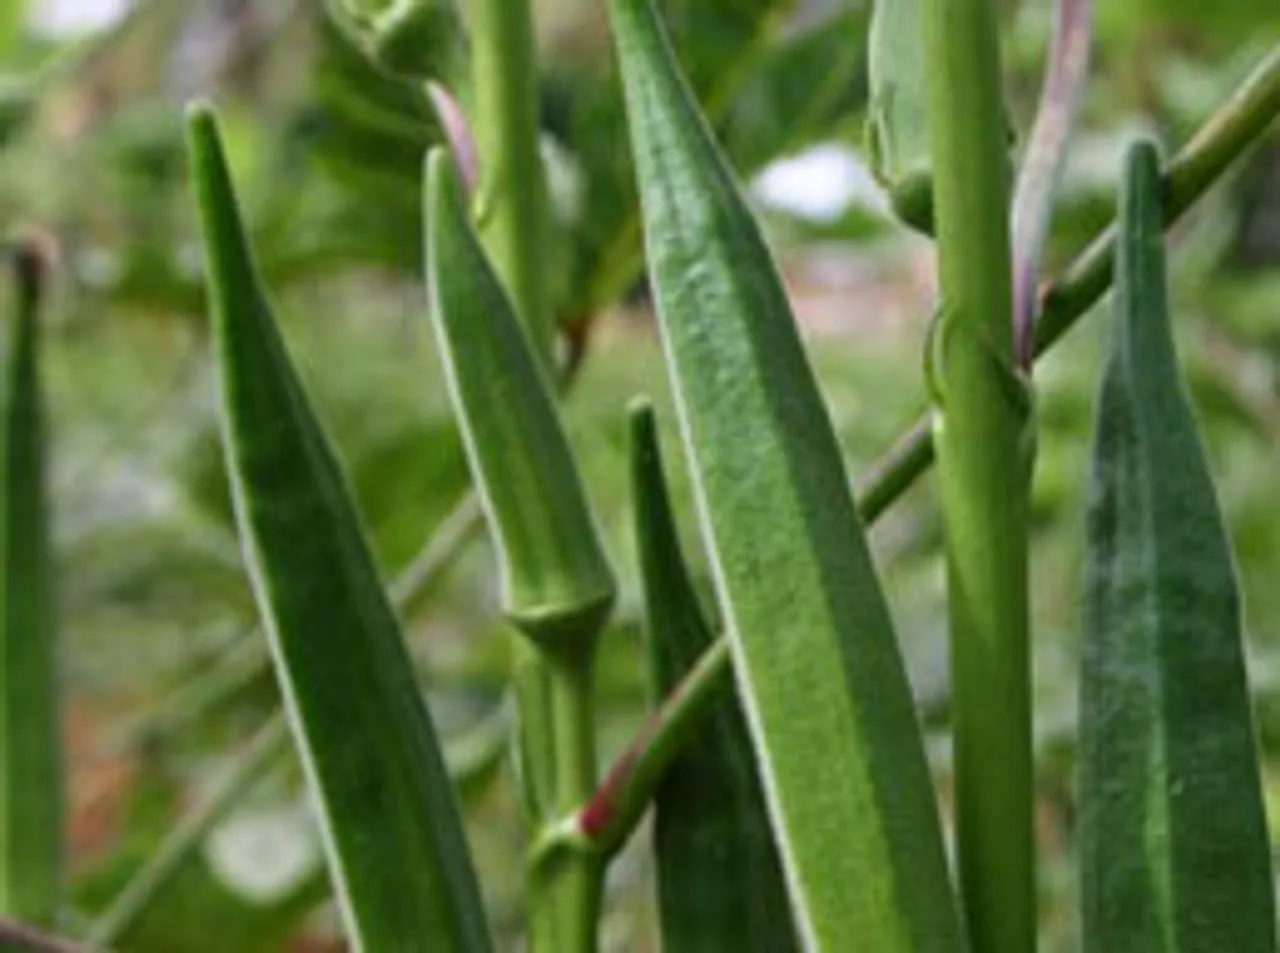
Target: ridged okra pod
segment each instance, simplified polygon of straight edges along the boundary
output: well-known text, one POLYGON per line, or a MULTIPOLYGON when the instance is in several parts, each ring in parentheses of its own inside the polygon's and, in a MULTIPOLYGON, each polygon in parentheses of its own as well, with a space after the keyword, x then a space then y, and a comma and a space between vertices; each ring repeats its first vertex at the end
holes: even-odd
POLYGON ((1139 141, 1128 154, 1121 188, 1111 347, 1098 396, 1088 516, 1080 738, 1080 829, 1084 951, 1141 950, 1159 953, 1273 953, 1276 943, 1271 857, 1242 641, 1239 593, 1230 546, 1174 345, 1167 295, 1161 180, 1153 144, 1139 141))
POLYGON ((665 356, 721 613, 801 943, 809 951, 844 951, 853 943, 879 951, 947 951, 960 949, 958 922, 941 842, 936 806, 909 688, 887 608, 851 497, 839 449, 775 266, 684 78, 650 0, 612 0, 610 6, 642 202, 645 244, 665 356))
POLYGON ((64 885, 63 836, 64 777, 60 729, 58 659, 46 476, 46 436, 40 368, 41 339, 40 304, 48 266, 38 245, 23 243, 11 250, 16 304, 4 328, 6 348, 0 424, 0 647, 0 914, 39 926, 52 926, 62 905, 64 885))

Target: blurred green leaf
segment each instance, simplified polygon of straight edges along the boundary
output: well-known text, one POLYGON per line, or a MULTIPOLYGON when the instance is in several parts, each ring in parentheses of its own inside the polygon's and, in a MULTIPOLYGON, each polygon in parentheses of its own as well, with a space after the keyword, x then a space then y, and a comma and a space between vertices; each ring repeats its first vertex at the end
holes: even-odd
POLYGON ((0 0, 0 59, 11 60, 25 35, 29 12, 27 0, 0 0))
POLYGON ((326 0, 326 6, 332 19, 377 67, 391 75, 412 82, 432 80, 451 86, 465 80, 466 38, 462 21, 453 0, 326 0))
POLYGON ((318 104, 300 116, 293 128, 294 148, 315 160, 344 188, 355 207, 350 214, 377 222, 388 247, 397 252, 394 263, 405 270, 415 270, 421 262, 420 180, 423 156, 428 147, 441 141, 441 132, 425 94, 415 85, 378 71, 327 16, 317 13, 318 48, 313 72, 318 104))

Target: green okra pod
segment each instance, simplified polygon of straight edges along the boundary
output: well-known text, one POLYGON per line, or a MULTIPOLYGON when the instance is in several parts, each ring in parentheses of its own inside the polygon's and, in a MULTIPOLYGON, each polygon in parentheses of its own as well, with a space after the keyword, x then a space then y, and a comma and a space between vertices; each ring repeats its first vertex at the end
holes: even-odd
POLYGON ((1271 953, 1277 948, 1271 860, 1242 642, 1240 601, 1229 543, 1174 345, 1167 296, 1161 185, 1156 148, 1145 140, 1130 148, 1120 195, 1112 344, 1098 396, 1088 516, 1080 743, 1080 828, 1084 950, 1088 953, 1135 950, 1187 953, 1271 953))
POLYGON ((920 0, 874 0, 869 28, 867 58, 869 97, 866 137, 873 173, 886 190, 895 213, 905 222, 920 231, 932 232, 932 160, 923 22, 920 0))
POLYGON ((427 269, 433 322, 471 468, 499 554, 503 609, 515 625, 550 652, 588 650, 614 601, 615 582, 553 395, 554 391, 541 362, 476 237, 469 218, 468 204, 453 162, 443 149, 434 149, 428 158, 426 179, 427 269))
MULTIPOLYGON (((930 234, 934 232, 933 149, 927 77, 928 56, 924 29, 923 0, 874 0, 868 34, 867 61, 869 96, 865 135, 872 173, 886 191, 893 211, 902 221, 918 231, 930 234)), ((1010 186, 1015 174, 1011 149, 1005 170, 1010 186)), ((1006 115, 1007 135, 1011 145, 1017 136, 1006 115)))
POLYGON ((393 611, 381 583, 343 473, 292 366, 260 280, 244 230, 212 110, 201 105, 189 114, 188 139, 203 233, 213 335, 219 372, 223 443, 247 568, 270 645, 292 734, 318 808, 330 872, 351 944, 366 953, 388 950, 488 953, 490 940, 450 778, 393 611))
POLYGON ((6 353, 0 422, 0 641, 0 914, 42 927, 53 926, 64 896, 63 823, 64 783, 60 730, 54 586, 45 467, 46 441, 40 366, 40 306, 48 262, 36 243, 20 243, 12 252, 17 304, 5 327, 6 353))
MULTIPOLYGON (((721 691, 683 751, 670 763, 656 792, 653 834, 663 948, 667 953, 786 953, 799 948, 787 897, 780 859, 772 839, 764 796, 756 771, 748 728, 737 698, 729 691, 721 691)), ((713 631, 702 610, 680 547, 665 480, 652 407, 646 401, 632 408, 632 473, 638 550, 642 576, 651 674, 657 700, 669 699, 714 640, 713 631)))
POLYGON ((879 951, 961 949, 959 923, 942 846, 935 799, 895 633, 849 491, 842 458, 774 263, 680 70, 650 0, 612 0, 610 5, 642 202, 645 243, 666 358, 718 598, 801 944, 808 950, 848 950, 850 942, 879 951))

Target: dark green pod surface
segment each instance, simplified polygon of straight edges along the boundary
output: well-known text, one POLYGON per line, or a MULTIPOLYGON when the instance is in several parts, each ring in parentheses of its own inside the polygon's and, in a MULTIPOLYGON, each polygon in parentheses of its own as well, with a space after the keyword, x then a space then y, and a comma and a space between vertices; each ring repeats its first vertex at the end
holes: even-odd
POLYGON ((465 196, 452 161, 443 149, 434 149, 428 160, 426 192, 427 270, 433 321, 448 382, 473 474, 499 554, 504 611, 518 627, 548 648, 576 649, 580 641, 593 639, 613 604, 616 586, 553 396, 553 390, 530 341, 472 229, 465 196))
MULTIPOLYGON (((720 693, 696 731, 666 771, 655 797, 654 841, 663 950, 668 953, 782 953, 799 949, 788 903, 781 862, 771 836, 764 796, 756 772, 748 728, 736 697, 727 691, 720 693)), ((645 603, 650 663, 657 699, 666 699, 713 643, 712 630, 701 609, 681 551, 664 476, 653 411, 646 402, 632 410, 632 477, 635 497, 637 541, 645 603)))
POLYGON ((187 131, 203 229, 213 331, 220 379, 224 447, 247 565, 268 638, 293 736, 320 813, 331 875, 353 947, 363 951, 489 951, 490 941, 451 783, 396 620, 381 584, 343 474, 290 362, 252 260, 212 112, 202 106, 191 113, 187 131))
POLYGON ((960 950, 958 919, 943 852, 935 799, 895 634, 849 491, 841 456, 774 263, 675 62, 674 55, 649 0, 611 0, 611 9, 643 207, 645 242, 667 361, 708 553, 776 842, 782 856, 797 930, 807 950, 960 950))
POLYGON ((45 469, 45 439, 39 361, 39 301, 44 265, 34 247, 16 250, 17 307, 4 326, 7 350, 0 422, 0 495, 0 687, 0 914, 41 926, 52 926, 63 898, 63 785, 54 600, 45 469))
POLYGON ((1128 155, 1121 192, 1113 339, 1098 401, 1089 512, 1081 709, 1080 820, 1084 947, 1090 953, 1136 950, 1188 953, 1274 953, 1276 946, 1270 855, 1242 645, 1239 599, 1230 548, 1174 347, 1168 306, 1158 158, 1153 145, 1141 142, 1128 155))

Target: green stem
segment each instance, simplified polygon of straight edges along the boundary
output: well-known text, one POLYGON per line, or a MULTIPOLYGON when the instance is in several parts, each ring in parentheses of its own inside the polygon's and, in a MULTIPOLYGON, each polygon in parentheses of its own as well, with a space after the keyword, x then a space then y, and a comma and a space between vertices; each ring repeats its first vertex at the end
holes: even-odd
MULTIPOLYGON (((732 661, 722 642, 708 650, 668 701, 654 723, 646 724, 612 767, 588 807, 615 809, 615 818, 583 813, 572 834, 586 833, 594 850, 613 855, 634 831, 666 768, 723 685, 732 661)), ((1278 45, 1223 107, 1217 111, 1170 164, 1164 178, 1166 191, 1174 198, 1165 205, 1168 226, 1177 221, 1261 135, 1280 112, 1280 49, 1278 45)), ((1110 287, 1114 254, 1114 225, 1101 232, 1042 295, 1042 317, 1037 327, 1036 356, 1042 356, 1088 313, 1110 287)), ((935 459, 931 421, 927 416, 916 422, 873 468, 858 495, 858 512, 867 525, 874 524, 928 469, 935 459)))
POLYGON ((552 314, 546 282, 547 216, 546 186, 539 146, 538 81, 530 0, 474 0, 469 9, 473 42, 474 109, 471 118, 479 156, 476 227, 490 259, 545 361, 550 363, 554 334, 552 314))
MULTIPOLYGON (((596 783, 596 751, 594 730, 593 665, 591 660, 575 659, 550 665, 552 720, 555 737, 556 774, 556 817, 570 816, 592 796, 596 783)), ((603 866, 597 858, 579 855, 566 858, 566 863, 558 866, 551 887, 554 896, 559 942, 552 948, 567 951, 592 951, 596 949, 603 888, 603 866)))
POLYGON ((522 725, 521 756, 535 821, 541 827, 528 862, 529 945, 534 952, 592 953, 596 948, 603 887, 603 864, 596 854, 577 850, 544 852, 536 846, 549 839, 546 832, 558 828, 592 797, 596 784, 593 654, 560 657, 538 653, 532 642, 522 638, 516 684, 522 725))
POLYGON ((28 953, 98 953, 94 949, 78 945, 61 937, 47 933, 10 918, 0 918, 0 950, 28 951, 28 953))
POLYGON ((596 792, 581 810, 577 825, 579 833, 604 857, 611 858, 621 849, 644 813, 666 769, 680 752, 721 689, 728 689, 732 658, 728 641, 720 638, 704 654, 619 757, 596 792))
MULTIPOLYGON (((478 155, 476 226, 487 253, 548 368, 551 364, 555 327, 546 281, 548 234, 546 187, 540 153, 536 56, 530 0, 476 0, 471 5, 474 105, 472 120, 478 155)), ((595 782, 595 718, 591 692, 593 656, 554 660, 528 644, 518 648, 516 695, 520 709, 522 763, 535 823, 548 826, 591 795, 595 782)), ((602 876, 599 864, 590 858, 570 857, 548 871, 534 871, 529 896, 530 944, 534 953, 592 953, 595 949, 602 876)))
POLYGON ((925 0, 924 12, 934 164, 935 220, 942 304, 928 359, 935 408, 935 437, 946 538, 951 642, 956 830, 960 891, 972 947, 985 953, 1026 953, 1036 947, 1032 724, 1028 638, 1028 508, 1032 423, 1026 386, 1014 369, 1008 186, 997 22, 992 0, 925 0))

